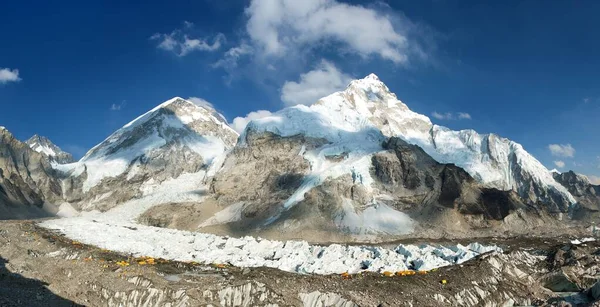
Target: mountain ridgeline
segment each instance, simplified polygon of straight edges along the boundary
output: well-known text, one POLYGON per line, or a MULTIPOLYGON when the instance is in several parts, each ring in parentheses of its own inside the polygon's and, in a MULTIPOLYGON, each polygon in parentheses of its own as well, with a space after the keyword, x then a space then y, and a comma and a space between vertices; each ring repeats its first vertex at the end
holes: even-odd
POLYGON ((125 202, 152 196, 159 202, 140 217, 140 221, 151 225, 234 235, 254 234, 277 238, 299 238, 315 241, 378 239, 418 237, 509 235, 537 232, 548 234, 573 229, 586 229, 600 211, 600 187, 593 185, 583 176, 573 173, 553 174, 519 144, 493 134, 482 135, 472 130, 455 131, 433 124, 429 118, 412 111, 373 74, 363 79, 352 81, 346 89, 323 98, 309 106, 300 105, 286 108, 267 117, 251 121, 241 135, 237 134, 215 110, 177 97, 163 103, 119 129, 77 161, 44 137, 36 136, 24 143, 17 140, 3 127, 0 131, 0 218, 22 218, 96 210, 110 210, 125 202), (156 198, 154 191, 162 185, 184 186, 177 183, 185 175, 201 179, 202 185, 181 193, 202 193, 202 201, 187 201, 183 198, 156 198))

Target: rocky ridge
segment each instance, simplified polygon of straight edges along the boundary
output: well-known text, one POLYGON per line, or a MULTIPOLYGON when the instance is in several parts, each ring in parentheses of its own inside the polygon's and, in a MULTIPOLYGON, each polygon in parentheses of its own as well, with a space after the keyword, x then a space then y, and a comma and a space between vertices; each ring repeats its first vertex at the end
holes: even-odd
POLYGON ((75 162, 71 154, 64 151, 53 143, 47 138, 36 134, 26 141, 24 142, 28 145, 35 151, 41 153, 47 157, 50 162, 54 162, 60 164, 66 164, 75 162))
POLYGON ((60 184, 56 172, 52 167, 50 162, 46 156, 33 150, 25 143, 18 140, 4 127, 0 127, 0 218, 5 219, 10 219, 48 216, 56 213, 57 209, 52 204, 60 203, 62 193, 60 184))

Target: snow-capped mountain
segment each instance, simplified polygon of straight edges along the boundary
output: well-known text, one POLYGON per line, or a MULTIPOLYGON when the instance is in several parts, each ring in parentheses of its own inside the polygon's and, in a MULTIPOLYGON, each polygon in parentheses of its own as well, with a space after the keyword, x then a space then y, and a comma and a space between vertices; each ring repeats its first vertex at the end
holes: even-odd
MULTIPOLYGON (((334 141, 343 137, 352 136, 349 140, 342 140, 343 147, 352 146, 369 147, 374 150, 381 137, 378 133, 386 137, 396 136, 418 146, 440 163, 452 163, 466 170, 473 178, 489 187, 501 190, 515 190, 520 196, 535 202, 540 201, 548 204, 552 210, 565 212, 576 201, 570 193, 552 177, 552 173, 517 143, 493 134, 482 135, 472 130, 453 131, 447 128, 433 124, 428 117, 414 112, 398 99, 377 76, 372 74, 363 79, 352 81, 346 90, 331 95, 321 99, 310 107, 298 106, 282 110, 274 115, 250 123, 247 129, 269 131, 282 136, 294 135, 299 133, 316 138, 323 138, 334 141), (370 142, 361 141, 358 146, 351 138, 371 138, 370 142)), ((344 148, 344 151, 356 152, 355 148, 344 148)))
MULTIPOLYGON (((346 89, 323 98, 310 106, 298 105, 250 122, 240 137, 228 124, 223 117, 210 107, 197 105, 179 97, 166 101, 122 127, 89 151, 80 161, 66 164, 52 163, 52 168, 46 171, 48 181, 39 181, 61 194, 58 198, 44 197, 68 209, 105 211, 125 202, 152 198, 151 202, 137 207, 142 221, 152 224, 227 234, 238 234, 256 231, 259 235, 333 241, 349 234, 363 236, 398 236, 428 233, 433 236, 449 232, 467 235, 474 229, 488 229, 492 232, 527 233, 536 222, 537 232, 562 222, 562 212, 575 219, 581 208, 576 202, 589 199, 594 204, 583 207, 595 209, 597 198, 580 196, 579 190, 591 191, 577 180, 575 189, 570 181, 547 169, 517 143, 493 134, 479 134, 472 130, 455 131, 436 125, 426 116, 413 112, 373 74, 363 79, 352 81, 346 89)), ((48 162, 58 151, 42 138, 31 139, 31 152, 48 162)), ((39 193, 48 193, 45 186, 39 193)))
POLYGON ((479 134, 473 130, 454 131, 442 126, 434 125, 428 117, 414 112, 398 99, 376 75, 372 74, 363 79, 352 81, 346 90, 333 94, 318 101, 312 108, 330 116, 343 116, 345 120, 356 125, 364 125, 364 121, 378 128, 387 137, 396 136, 420 147, 440 163, 452 163, 464 169, 478 181, 489 187, 505 190, 514 190, 521 196, 534 202, 540 201, 548 204, 553 211, 564 211, 576 201, 565 188, 555 181, 550 171, 524 149, 520 144, 493 134, 479 134))
MULTIPOLYGON (((334 239, 330 234, 338 232, 366 235, 405 235, 429 225, 465 230, 481 221, 508 220, 516 232, 528 229, 525 216, 540 220, 547 214, 566 213, 577 200, 552 177, 552 173, 518 144, 493 134, 481 135, 472 130, 455 131, 433 124, 429 118, 412 111, 403 103, 373 74, 363 79, 352 81, 347 89, 321 99, 311 106, 298 105, 250 122, 242 134, 238 143, 211 182, 212 198, 203 203, 199 216, 184 216, 188 225, 194 224, 203 229, 219 232, 270 231, 279 235, 287 231, 292 235, 334 239)), ((156 209, 145 217, 150 220, 157 216, 163 221, 175 218, 174 212, 156 209)), ((509 227, 507 223, 497 227, 509 227)))
POLYGON ((161 104, 122 127, 92 149, 79 162, 55 167, 68 175, 64 183, 65 198, 80 205, 75 206, 86 210, 110 208, 120 202, 143 195, 146 190, 168 179, 175 178, 184 173, 206 172, 216 159, 220 158, 228 150, 233 147, 238 137, 237 133, 224 122, 221 115, 208 107, 199 106, 178 96, 161 104))
POLYGON ((51 142, 48 138, 36 134, 33 136, 24 143, 28 144, 34 151, 41 153, 46 156, 51 162, 55 162, 61 164, 66 164, 74 162, 73 156, 71 154, 64 151, 56 145, 51 142))

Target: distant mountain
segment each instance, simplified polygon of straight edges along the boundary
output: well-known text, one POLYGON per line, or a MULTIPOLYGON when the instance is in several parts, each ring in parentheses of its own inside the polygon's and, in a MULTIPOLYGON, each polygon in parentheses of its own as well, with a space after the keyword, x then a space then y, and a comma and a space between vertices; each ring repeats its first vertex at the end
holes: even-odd
POLYGON ((556 181, 560 183, 567 188, 570 193, 576 198, 579 206, 585 209, 584 214, 588 214, 591 212, 600 212, 600 185, 593 185, 586 176, 570 171, 562 173, 554 173, 553 175, 556 181))
POLYGON ((72 164, 55 166, 67 176, 63 182, 67 201, 75 204, 76 208, 85 210, 98 209, 105 210, 129 199, 142 196, 145 188, 150 188, 168 179, 175 178, 184 173, 206 172, 213 163, 235 144, 238 134, 227 125, 220 114, 205 106, 199 106, 182 98, 176 97, 161 104, 122 127, 92 149, 79 161, 72 164))
POLYGON ((60 148, 51 142, 48 138, 36 134, 25 142, 28 145, 35 151, 40 153, 48 157, 51 162, 55 162, 61 164, 66 164, 74 162, 73 156, 71 154, 64 151, 60 148))

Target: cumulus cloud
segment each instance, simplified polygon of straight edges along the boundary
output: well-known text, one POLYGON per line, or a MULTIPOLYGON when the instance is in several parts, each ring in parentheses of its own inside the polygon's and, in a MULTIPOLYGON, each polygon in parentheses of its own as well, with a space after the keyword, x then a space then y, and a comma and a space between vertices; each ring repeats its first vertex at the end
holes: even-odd
POLYGON ((350 52, 358 54, 363 57, 375 55, 398 64, 406 63, 413 49, 419 49, 407 38, 406 29, 398 25, 409 20, 396 20, 400 17, 394 17, 360 5, 352 5, 339 2, 335 0, 253 0, 246 10, 246 14, 249 18, 246 27, 248 35, 266 55, 279 56, 284 56, 291 50, 328 43, 340 43, 350 52))
POLYGON ((242 133, 246 127, 248 123, 252 120, 258 119, 270 116, 272 115, 272 112, 265 110, 260 110, 248 113, 245 117, 236 117, 230 125, 233 129, 239 133, 242 133))
POLYGON ((559 161, 554 161, 555 166, 559 168, 564 168, 565 166, 565 162, 563 161, 557 160, 559 161))
POLYGON ((342 90, 347 87, 352 78, 348 75, 340 71, 333 63, 324 60, 313 70, 301 75, 299 82, 291 81, 286 81, 281 90, 281 99, 287 106, 300 104, 309 105, 317 101, 317 100, 334 92, 342 90))
POLYGON ((433 117, 440 120, 459 120, 468 119, 468 120, 472 119, 471 114, 462 112, 454 113, 449 112, 445 113, 440 113, 436 111, 435 110, 432 114, 433 117))
POLYGON ((157 42, 157 48, 172 52, 178 56, 183 57, 195 51, 215 51, 221 48, 222 45, 225 41, 225 36, 219 32, 212 40, 205 38, 191 38, 186 32, 193 27, 192 23, 185 21, 183 29, 177 29, 170 33, 156 33, 150 37, 150 39, 157 42))
POLYGON ((11 82, 17 82, 22 80, 19 76, 19 70, 17 69, 4 68, 0 68, 0 84, 5 84, 11 82))
POLYGON ((196 97, 190 97, 186 100, 190 101, 199 106, 212 109, 214 110, 215 109, 213 105, 213 104, 202 98, 196 97))
POLYGON ((574 157, 576 151, 575 150, 572 146, 571 144, 551 144, 547 146, 553 156, 562 157, 570 157, 570 158, 574 157))

